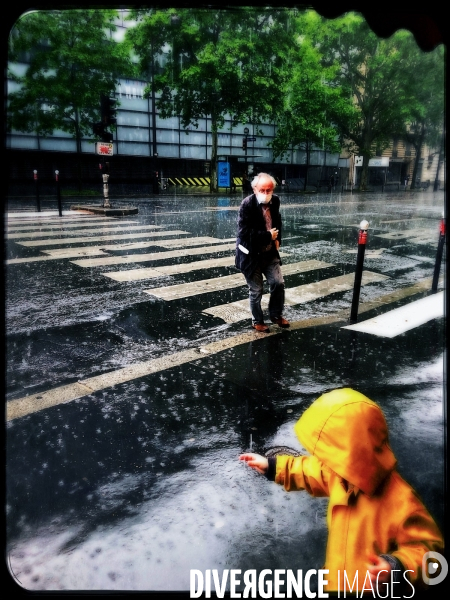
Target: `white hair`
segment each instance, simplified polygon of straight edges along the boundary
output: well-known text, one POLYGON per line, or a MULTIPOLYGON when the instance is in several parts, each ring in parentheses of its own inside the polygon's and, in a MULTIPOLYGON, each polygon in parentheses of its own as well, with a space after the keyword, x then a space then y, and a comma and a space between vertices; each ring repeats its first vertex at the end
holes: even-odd
POLYGON ((254 190, 256 186, 257 186, 260 179, 261 178, 266 178, 270 180, 273 184, 274 190, 277 184, 276 180, 269 174, 265 173, 261 172, 263 173, 260 173, 254 177, 251 183, 251 185, 254 190))

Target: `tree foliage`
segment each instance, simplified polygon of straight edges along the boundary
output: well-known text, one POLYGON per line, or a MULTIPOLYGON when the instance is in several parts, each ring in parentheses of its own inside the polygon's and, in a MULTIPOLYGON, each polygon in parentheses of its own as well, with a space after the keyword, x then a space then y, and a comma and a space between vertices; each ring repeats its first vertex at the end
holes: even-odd
POLYGON ((41 136, 48 136, 58 129, 70 134, 76 139, 79 153, 82 136, 92 134, 92 123, 100 119, 100 94, 113 94, 119 76, 123 77, 132 72, 132 66, 127 48, 111 40, 110 35, 116 28, 113 22, 118 12, 111 10, 84 10, 65 10, 37 11, 24 14, 16 23, 9 40, 9 60, 18 64, 25 55, 27 66, 24 73, 10 70, 9 75, 15 85, 8 95, 7 123, 11 130, 26 131, 35 131, 41 136))
MULTIPOLYGON (((207 117, 211 118, 212 149, 211 164, 214 171, 217 153, 217 132, 224 124, 226 115, 231 115, 233 125, 240 123, 257 122, 276 113, 282 105, 278 82, 289 38, 286 26, 287 10, 271 8, 256 10, 252 8, 230 9, 191 9, 150 10, 146 13, 138 10, 133 16, 138 19, 138 26, 127 32, 144 68, 148 68, 151 53, 166 52, 166 61, 163 71, 155 77, 156 87, 160 94, 157 103, 161 117, 180 116, 183 127, 193 126, 197 128, 199 119, 207 117)), ((215 172, 211 172, 211 187, 215 190, 215 172)))
POLYGON ((320 19, 320 49, 323 55, 323 66, 339 65, 337 80, 349 88, 356 111, 356 118, 337 122, 342 133, 348 141, 348 148, 364 157, 361 187, 365 189, 367 182, 368 162, 375 150, 387 147, 392 136, 402 130, 409 111, 409 82, 412 74, 408 67, 408 55, 417 48, 413 36, 405 31, 398 31, 388 39, 380 39, 370 28, 362 16, 356 13, 350 13, 333 20, 320 19))
POLYGON ((445 87, 444 78, 444 46, 439 46, 434 51, 424 52, 416 47, 411 49, 407 61, 407 68, 410 75, 406 117, 400 135, 414 146, 416 155, 411 185, 414 190, 418 174, 419 163, 424 145, 435 147, 441 147, 444 130, 444 105, 445 101, 444 94, 445 87))
POLYGON ((343 124, 350 122, 355 115, 352 99, 345 82, 339 81, 338 74, 339 68, 338 64, 323 65, 321 61, 322 56, 317 41, 317 24, 318 15, 312 11, 306 11, 295 18, 292 44, 287 58, 283 64, 283 85, 280 91, 283 99, 282 109, 276 116, 277 132, 272 144, 274 157, 286 157, 292 149, 299 148, 306 152, 306 163, 308 167, 310 152, 314 147, 334 152, 339 152, 343 142, 342 136, 343 124))

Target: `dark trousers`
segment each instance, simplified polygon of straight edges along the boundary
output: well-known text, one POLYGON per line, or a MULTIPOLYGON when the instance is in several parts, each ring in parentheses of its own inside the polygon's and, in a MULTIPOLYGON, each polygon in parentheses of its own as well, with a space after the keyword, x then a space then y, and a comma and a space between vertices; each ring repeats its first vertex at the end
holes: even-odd
POLYGON ((269 312, 270 318, 279 318, 282 314, 284 306, 285 290, 284 280, 281 272, 280 261, 277 257, 273 257, 266 260, 262 259, 257 268, 251 276, 246 278, 249 289, 249 301, 253 324, 264 324, 263 312, 261 306, 261 301, 263 293, 263 275, 265 276, 269 285, 270 294, 269 305, 269 312))

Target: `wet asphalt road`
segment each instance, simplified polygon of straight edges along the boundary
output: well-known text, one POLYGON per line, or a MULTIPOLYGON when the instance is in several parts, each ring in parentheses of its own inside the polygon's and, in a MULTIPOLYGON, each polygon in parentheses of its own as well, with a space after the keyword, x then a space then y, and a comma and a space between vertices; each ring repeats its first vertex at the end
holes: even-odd
MULTIPOLYGON (((249 319, 229 323, 202 311, 248 298, 245 285, 167 301, 150 294, 152 289, 236 274, 234 266, 217 266, 138 280, 116 281, 105 275, 118 271, 186 263, 213 257, 190 254, 189 244, 180 257, 121 265, 81 267, 68 258, 6 265, 7 398, 10 402, 108 374, 101 389, 6 422, 7 561, 14 578, 26 590, 189 590, 189 569, 316 569, 322 567, 326 538, 325 499, 310 498, 306 493, 287 494, 238 462, 237 457, 244 450, 262 451, 278 443, 301 449, 292 427, 307 406, 325 390, 351 385, 380 404, 385 412, 400 473, 415 487, 440 526, 444 521, 444 319, 436 319, 391 339, 342 329, 353 298, 350 289, 286 307, 285 316, 299 327, 282 331, 272 326, 273 336, 252 333, 249 319), (132 377, 122 382, 111 377, 115 371, 158 358, 163 366, 148 375, 132 377), (195 353, 187 360, 172 367, 163 360, 187 351, 195 353), (224 342, 223 350, 202 352, 216 342, 224 342), (341 314, 340 320, 327 322, 328 317, 341 314)), ((371 222, 364 270, 386 275, 386 279, 361 287, 362 304, 432 277, 444 200, 443 192, 282 196, 284 265, 316 259, 330 266, 286 276, 286 289, 354 273, 358 225, 363 218, 371 222)), ((235 238, 239 195, 219 197, 185 196, 133 201, 140 214, 113 220, 116 225, 157 225, 164 231, 184 230, 174 238, 209 236, 222 240, 235 238)), ((68 228, 49 246, 20 246, 24 238, 7 239, 7 259, 34 258, 68 240, 68 228)), ((430 294, 427 289, 359 315, 367 319, 430 294)), ((167 251, 159 245, 106 252, 113 256, 167 251)), ((63 246, 95 247, 98 241, 63 246)), ((233 255, 228 250, 214 255, 214 259, 233 255)))

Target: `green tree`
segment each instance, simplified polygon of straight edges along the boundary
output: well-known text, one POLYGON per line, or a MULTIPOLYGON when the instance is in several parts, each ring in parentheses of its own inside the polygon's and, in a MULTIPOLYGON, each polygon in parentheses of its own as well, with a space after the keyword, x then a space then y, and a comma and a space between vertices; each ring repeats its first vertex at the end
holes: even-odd
MULTIPOLYGON (((7 122, 10 130, 35 132, 40 136, 48 136, 58 129, 75 137, 78 156, 81 152, 81 141, 83 137, 92 135, 92 124, 100 119, 100 96, 113 94, 119 77, 132 72, 133 66, 129 57, 129 47, 113 41, 112 34, 116 29, 114 21, 118 13, 112 10, 65 10, 37 11, 26 13, 18 20, 10 34, 9 45, 9 75, 16 87, 8 94, 7 122), (11 66, 19 64, 25 55, 28 66, 23 74, 11 66)), ((78 178, 81 187, 81 168, 78 160, 78 178)))
POLYGON ((296 148, 304 150, 306 154, 306 176, 304 185, 306 190, 311 150, 316 147, 333 152, 339 152, 342 146, 342 123, 348 123, 356 115, 351 96, 346 85, 342 85, 337 76, 340 67, 336 63, 325 67, 321 62, 321 56, 317 40, 317 27, 319 16, 313 11, 306 11, 298 15, 294 21, 296 30, 289 53, 283 64, 283 83, 281 91, 283 99, 283 107, 274 118, 277 125, 276 135, 271 144, 274 158, 287 157, 290 151, 296 148), (341 127, 337 126, 338 121, 341 127))
POLYGON ((442 142, 444 127, 444 92, 445 88, 444 75, 444 47, 441 45, 432 51, 424 52, 417 47, 413 48, 409 54, 406 67, 409 74, 408 113, 404 125, 404 129, 400 134, 414 146, 416 154, 411 185, 411 189, 414 189, 418 175, 419 163, 424 145, 435 148, 443 148, 442 142))
POLYGON ((276 111, 276 107, 280 105, 279 76, 285 49, 288 45, 289 35, 287 29, 288 11, 274 8, 206 9, 191 9, 135 11, 131 14, 138 22, 137 26, 127 32, 140 59, 143 70, 147 70, 153 55, 166 52, 166 61, 163 71, 155 77, 156 89, 159 93, 157 105, 162 118, 179 115, 183 127, 197 126, 200 118, 210 117, 212 141, 210 191, 217 191, 217 180, 216 169, 218 130, 224 126, 226 115, 231 115, 233 127, 238 123, 259 122, 276 111))
POLYGON ((408 83, 409 74, 406 67, 408 55, 415 47, 413 37, 406 31, 398 31, 388 39, 380 39, 370 28, 362 16, 356 13, 349 13, 341 17, 326 21, 321 18, 320 31, 320 48, 325 66, 336 64, 340 66, 337 79, 349 88, 357 113, 356 118, 337 122, 342 134, 348 141, 347 145, 350 150, 363 156, 363 166, 360 187, 364 191, 367 187, 369 159, 377 149, 382 150, 387 147, 392 136, 402 129, 407 117, 408 107, 408 83))

